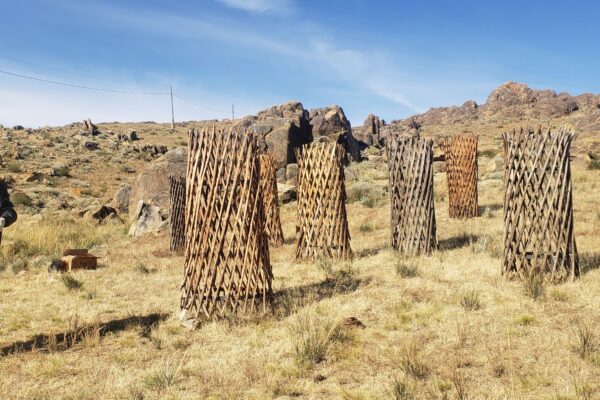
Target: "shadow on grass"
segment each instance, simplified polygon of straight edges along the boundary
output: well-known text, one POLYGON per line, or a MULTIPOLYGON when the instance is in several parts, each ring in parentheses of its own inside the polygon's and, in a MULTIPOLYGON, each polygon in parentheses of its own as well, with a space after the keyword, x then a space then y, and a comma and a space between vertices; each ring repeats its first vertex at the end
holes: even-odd
POLYGON ((495 204, 491 204, 483 206, 479 206, 478 209, 478 215, 480 216, 484 215, 484 212, 488 210, 491 212, 500 211, 498 210, 503 210, 503 205, 499 203, 493 203, 495 204))
POLYGON ((372 248, 366 248, 356 252, 355 255, 356 258, 361 258, 373 256, 390 247, 389 245, 382 245, 384 246, 380 246, 372 248))
POLYGON ((309 304, 340 294, 349 293, 357 290, 363 281, 357 278, 352 271, 343 270, 338 272, 322 281, 312 284, 282 289, 273 293, 273 300, 272 304, 273 314, 277 319, 284 318, 296 312, 301 308, 309 304))
POLYGON ((89 325, 63 333, 44 335, 43 334, 37 335, 26 341, 20 341, 8 344, 0 345, 0 357, 23 352, 30 352, 37 350, 42 352, 61 351, 65 351, 87 338, 94 337, 101 337, 111 333, 123 331, 134 326, 138 326, 142 328, 141 336, 147 336, 153 327, 162 321, 168 318, 170 314, 162 313, 155 313, 143 316, 133 316, 121 319, 113 320, 103 323, 89 325))
POLYGON ((581 274, 585 274, 593 270, 600 269, 600 252, 593 252, 591 253, 583 253, 579 255, 580 270, 581 274))
POLYGON ((448 251, 462 248, 470 245, 477 242, 479 238, 479 235, 464 234, 459 235, 445 239, 443 239, 438 242, 438 251, 448 251))

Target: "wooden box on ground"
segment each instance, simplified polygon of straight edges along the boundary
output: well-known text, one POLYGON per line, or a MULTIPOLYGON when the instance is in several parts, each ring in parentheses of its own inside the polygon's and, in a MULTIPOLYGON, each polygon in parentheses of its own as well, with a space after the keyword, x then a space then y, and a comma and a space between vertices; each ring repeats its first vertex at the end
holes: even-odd
POLYGON ((63 252, 62 262, 63 260, 66 265, 66 271, 70 271, 74 269, 80 269, 95 270, 97 267, 97 257, 89 253, 87 249, 68 249, 63 252))

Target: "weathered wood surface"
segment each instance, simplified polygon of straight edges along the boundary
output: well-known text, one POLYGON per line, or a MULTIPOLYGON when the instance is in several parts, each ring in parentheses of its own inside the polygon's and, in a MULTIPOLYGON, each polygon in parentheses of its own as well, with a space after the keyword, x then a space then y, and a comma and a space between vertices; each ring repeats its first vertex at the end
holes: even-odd
POLYGON ((458 135, 447 138, 440 141, 440 146, 444 152, 446 168, 449 199, 449 217, 458 219, 469 218, 478 216, 478 199, 477 186, 478 174, 477 147, 478 137, 475 133, 466 135, 458 135))
POLYGON ((346 259, 352 256, 345 203, 346 198, 343 163, 345 152, 342 146, 336 143, 322 142, 302 146, 297 152, 298 168, 297 186, 298 198, 298 237, 296 257, 300 259, 317 259, 321 257, 330 257, 334 259, 346 259))
POLYGON ((284 243, 284 238, 281 224, 278 200, 277 184, 275 160, 271 153, 260 154, 260 180, 266 219, 265 228, 270 243, 276 245, 280 245, 284 243))
POLYGON ((268 239, 265 234, 265 218, 259 172, 259 161, 255 136, 249 132, 219 132, 213 131, 191 131, 189 135, 186 195, 186 236, 184 276, 181 288, 180 318, 184 320, 204 317, 223 317, 227 315, 259 309, 265 312, 272 298, 272 275, 269 257, 268 239))
POLYGON ((185 204, 186 206, 185 195, 186 188, 185 181, 185 177, 181 176, 169 175, 170 212, 169 216, 170 234, 170 251, 175 252, 183 252, 185 245, 185 204))
POLYGON ((505 153, 505 175, 503 276, 526 278, 534 274, 542 274, 547 281, 558 282, 575 279, 579 274, 579 262, 573 227, 572 184, 570 162, 570 149, 574 136, 574 131, 562 128, 558 132, 523 130, 503 134, 505 153))
POLYGON ((391 201, 391 246, 399 252, 407 255, 430 254, 437 247, 435 214, 434 209, 433 166, 432 141, 415 136, 407 138, 392 138, 386 145, 389 173, 389 186, 391 201))

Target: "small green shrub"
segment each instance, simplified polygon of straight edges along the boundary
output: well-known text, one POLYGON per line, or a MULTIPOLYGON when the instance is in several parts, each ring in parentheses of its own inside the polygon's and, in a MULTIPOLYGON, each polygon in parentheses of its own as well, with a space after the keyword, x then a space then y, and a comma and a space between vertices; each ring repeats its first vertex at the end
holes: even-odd
POLYGON ((413 399, 413 395, 410 388, 408 384, 399 378, 395 378, 392 383, 391 388, 391 398, 394 400, 408 400, 413 399))
POLYGON ((589 161, 587 166, 588 170, 600 170, 600 160, 594 159, 593 159, 589 161))
POLYGON ((6 168, 9 172, 16 173, 21 173, 23 170, 20 164, 16 162, 12 161, 6 164, 6 168))
POLYGON ((576 329, 576 333, 575 337, 576 341, 574 348, 575 352, 583 359, 589 359, 597 352, 598 348, 598 339, 596 333, 592 327, 584 323, 579 323, 576 329))
POLYGON ((399 368, 407 375, 417 380, 423 380, 429 375, 430 371, 429 367, 421 361, 416 344, 413 342, 409 342, 404 347, 400 355, 399 364, 399 368))
POLYGON ((497 151, 493 149, 487 149, 478 152, 478 156, 481 157, 493 158, 497 153, 497 151))
POLYGON ((395 269, 397 274, 403 278, 410 278, 418 276, 419 274, 418 266, 409 260, 402 257, 397 257, 395 264, 395 269))
POLYGON ((537 322, 534 316, 525 314, 526 315, 521 315, 516 318, 515 323, 520 326, 529 326, 533 325, 537 322))
POLYGON ((478 310, 482 308, 481 293, 475 290, 472 290, 461 293, 460 304, 465 310, 472 311, 478 310))
POLYGON ((294 356, 298 365, 308 367, 319 363, 323 361, 327 358, 330 348, 334 343, 344 341, 348 339, 341 325, 329 319, 320 317, 307 312, 298 316, 288 327, 294 346, 294 356))
POLYGON ((368 232, 372 232, 374 229, 372 225, 367 223, 360 224, 359 231, 364 233, 368 232))
POLYGON ((70 274, 65 274, 61 276, 61 280, 65 286, 66 287, 70 290, 78 290, 82 288, 83 287, 83 283, 75 278, 70 274))

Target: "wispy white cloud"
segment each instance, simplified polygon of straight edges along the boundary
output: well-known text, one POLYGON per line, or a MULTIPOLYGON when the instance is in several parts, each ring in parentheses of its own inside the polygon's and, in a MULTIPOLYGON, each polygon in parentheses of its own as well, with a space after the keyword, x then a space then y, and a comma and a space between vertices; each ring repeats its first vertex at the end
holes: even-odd
MULTIPOLYGON (((446 69, 444 74, 432 74, 400 60, 398 51, 392 51, 372 45, 366 48, 344 43, 314 22, 298 22, 292 32, 276 24, 270 26, 269 31, 238 24, 226 18, 213 15, 204 15, 201 19, 149 8, 141 9, 94 3, 78 4, 62 0, 62 6, 74 13, 94 14, 95 18, 91 23, 107 26, 112 24, 141 33, 194 42, 208 40, 215 44, 270 53, 280 61, 285 60, 296 65, 303 63, 329 85, 342 87, 359 96, 382 99, 380 103, 395 113, 391 117, 395 118, 425 111, 428 107, 450 104, 463 100, 464 93, 484 92, 482 81, 474 76, 463 76, 455 72, 465 68, 456 65, 446 69)), ((296 6, 292 1, 260 0, 218 0, 230 6, 254 12, 271 12, 296 6)), ((245 96, 244 112, 253 113, 274 97, 299 98, 298 93, 287 93, 265 94, 260 91, 254 91, 245 96)), ((221 96, 221 100, 214 102, 217 108, 229 109, 225 96, 236 98, 236 108, 238 108, 238 99, 244 94, 220 92, 216 93, 203 92, 204 96, 212 101, 221 96)), ((364 104, 362 109, 348 110, 356 119, 365 117, 362 113, 377 112, 371 104, 364 104)), ((189 111, 175 117, 200 119, 204 117, 215 118, 214 114, 189 111)), ((111 118, 108 112, 96 118, 102 120, 119 118, 128 107, 117 108, 115 116, 111 118)), ((145 103, 141 100, 130 107, 133 115, 143 116, 141 110, 135 110, 135 105, 145 103)), ((190 88, 193 95, 188 95, 191 99, 200 98, 201 91, 190 88)), ((344 106, 344 97, 334 101, 344 106)), ((401 54, 408 60, 412 59, 410 54, 401 54)), ((149 104, 147 110, 154 110, 156 106, 149 104)), ((80 114, 74 115, 75 119, 81 119, 80 114)), ((361 104, 354 98, 352 103, 361 104)))
POLYGON ((216 0, 226 5, 226 6, 250 12, 261 13, 266 13, 289 14, 295 11, 295 4, 293 0, 216 0))

